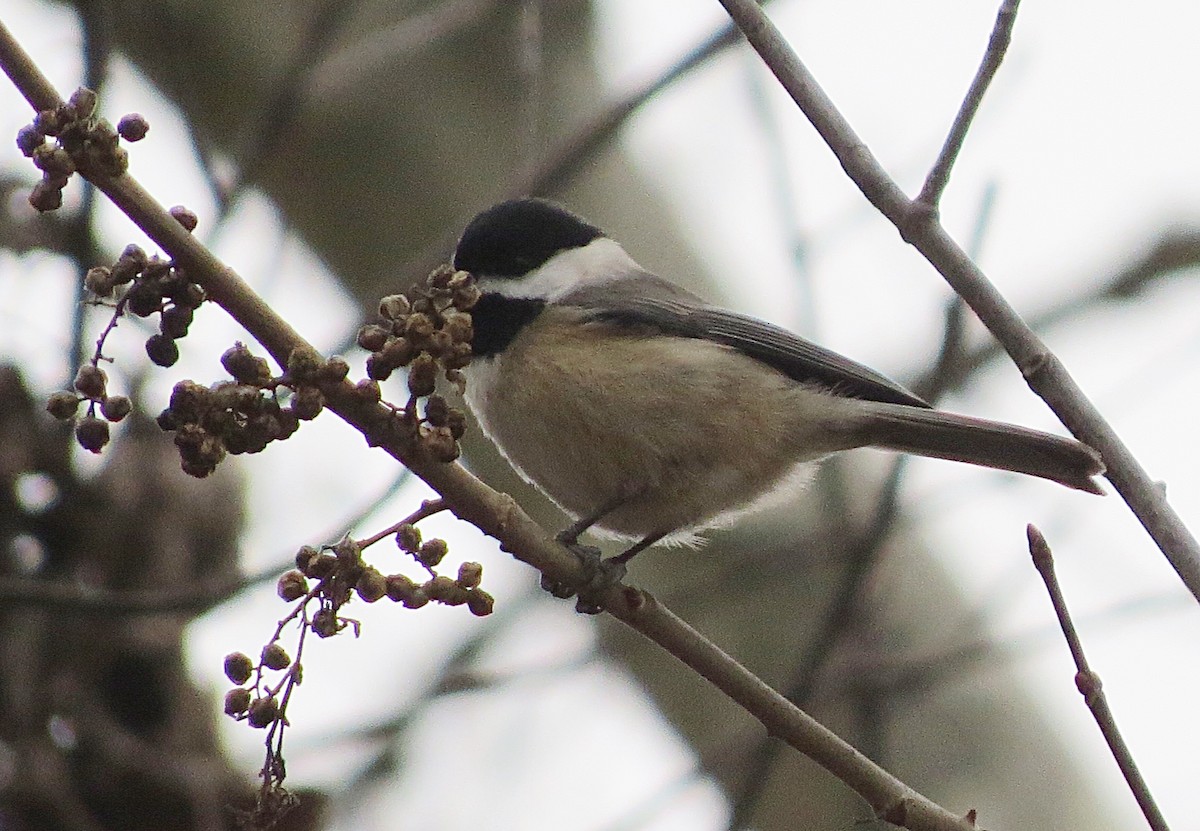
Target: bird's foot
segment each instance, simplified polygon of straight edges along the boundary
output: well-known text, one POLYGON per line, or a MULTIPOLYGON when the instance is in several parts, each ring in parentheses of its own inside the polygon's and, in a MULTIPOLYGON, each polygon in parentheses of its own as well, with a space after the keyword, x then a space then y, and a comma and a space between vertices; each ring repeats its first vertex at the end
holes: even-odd
POLYGON ((554 597, 562 599, 577 596, 576 610, 583 614, 596 614, 603 610, 598 600, 604 592, 623 580, 626 574, 626 562, 619 557, 603 559, 599 548, 578 543, 575 535, 570 534, 570 528, 555 537, 580 561, 583 571, 583 579, 577 583, 560 583, 543 574, 540 586, 554 597))

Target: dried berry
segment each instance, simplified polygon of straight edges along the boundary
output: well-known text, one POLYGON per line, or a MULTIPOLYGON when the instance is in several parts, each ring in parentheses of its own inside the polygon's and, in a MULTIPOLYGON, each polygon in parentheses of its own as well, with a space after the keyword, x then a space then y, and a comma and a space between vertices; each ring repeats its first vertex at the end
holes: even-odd
POLYGON ((137 113, 130 113, 122 117, 117 124, 118 134, 127 141, 132 142, 140 141, 147 135, 149 128, 148 121, 141 115, 137 113))
POLYGON ((494 609, 494 599, 490 594, 482 590, 476 589, 469 592, 466 602, 467 607, 472 614, 479 617, 490 615, 494 609))
POLYGON ((459 568, 456 582, 465 589, 472 589, 476 588, 480 585, 482 572, 482 565, 475 562, 464 562, 459 568))
POLYGON ((299 599, 308 593, 308 585, 304 574, 297 570, 290 570, 279 578, 277 585, 277 595, 286 602, 291 602, 299 599))
POLYGON ((262 665, 271 670, 281 670, 287 667, 291 664, 291 659, 284 648, 277 643, 270 643, 262 650, 262 665))
POLYGON ((434 392, 437 378, 437 365, 435 360, 429 353, 421 353, 410 364, 408 383, 410 393, 417 397, 427 396, 434 392))
POLYGON ((311 621, 312 631, 320 637, 325 638, 335 635, 342 628, 333 609, 327 608, 320 608, 311 621))
POLYGON ((437 538, 429 540, 422 544, 416 553, 416 557, 417 561, 427 568, 431 569, 435 568, 442 560, 448 552, 448 545, 445 540, 437 538))
POLYGON ((270 366, 266 360, 253 354, 243 343, 237 342, 234 346, 224 352, 220 359, 222 365, 229 374, 241 383, 261 386, 270 382, 271 378, 270 366))
POLYGON ((393 574, 386 577, 386 596, 394 602, 402 602, 409 598, 417 587, 413 580, 405 575, 401 574, 393 574))
POLYGON ((224 659, 224 672, 226 676, 232 683, 240 685, 246 683, 250 678, 254 668, 252 660, 242 652, 234 652, 226 655, 224 659))
POLYGON ((77 423, 75 431, 77 441, 84 449, 94 453, 99 453, 105 445, 109 442, 110 434, 108 421, 92 416, 86 416, 77 423))
POLYGON ((43 144, 45 140, 45 136, 35 125, 31 124, 23 127, 18 131, 17 138, 17 145, 24 156, 31 157, 36 149, 43 144))
POLYGON ((198 225, 198 216, 190 209, 181 205, 177 205, 170 208, 169 212, 172 217, 189 232, 194 231, 198 225))
POLYGON ((194 311, 190 306, 172 305, 163 311, 160 321, 160 330, 164 336, 174 339, 185 337, 194 317, 194 311))
POLYGON ((251 694, 249 690, 239 687, 227 691, 224 700, 224 712, 228 715, 235 716, 246 712, 249 707, 251 700, 251 694))
POLYGON ((402 550, 409 552, 416 552, 421 546, 422 539, 420 530, 415 526, 409 523, 404 523, 399 526, 395 537, 397 546, 402 550))
POLYGON ((307 421, 318 417, 324 406, 324 395, 317 387, 309 386, 301 386, 296 392, 292 399, 290 406, 292 411, 298 419, 307 421))
POLYGON ((112 278, 112 269, 102 266, 90 268, 84 277, 84 285, 87 290, 99 297, 107 297, 111 295, 115 284, 112 278))
POLYGON ((59 420, 68 420, 74 417, 78 409, 78 405, 82 399, 74 393, 67 391, 59 391, 50 395, 47 402, 47 411, 55 418, 59 420))
POLYGON ((361 599, 368 603, 374 603, 387 594, 387 578, 374 568, 368 568, 363 571, 356 584, 355 590, 361 599))
POLYGON ((78 370, 74 380, 74 387, 84 397, 95 400, 103 398, 106 392, 106 374, 97 366, 90 364, 83 364, 78 370))
POLYGON ((128 397, 120 395, 108 396, 101 401, 100 408, 102 414, 108 421, 116 423, 124 419, 132 411, 132 403, 128 397))
POLYGON ((179 351, 175 340, 162 334, 155 334, 146 340, 146 352, 151 361, 160 367, 171 367, 178 361, 179 351))
POLYGON ((362 326, 357 335, 356 341, 360 347, 370 352, 377 352, 384 348, 387 342, 389 335, 389 331, 382 327, 374 324, 370 324, 362 326))
POLYGON ((278 702, 274 697, 255 699, 250 705, 248 712, 248 721, 254 728, 264 728, 269 726, 278 718, 278 702))
POLYGON ((61 208, 63 203, 62 185, 44 178, 34 185, 28 200, 31 206, 40 212, 47 212, 61 208))

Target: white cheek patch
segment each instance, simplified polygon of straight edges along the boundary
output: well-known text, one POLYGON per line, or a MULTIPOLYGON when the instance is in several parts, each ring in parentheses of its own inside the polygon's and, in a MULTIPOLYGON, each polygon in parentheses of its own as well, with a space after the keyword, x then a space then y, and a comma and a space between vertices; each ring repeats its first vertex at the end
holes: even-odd
POLYGON ((538 268, 519 279, 483 277, 478 284, 481 290, 513 298, 536 298, 553 302, 584 286, 600 284, 617 280, 641 269, 619 244, 608 238, 600 237, 580 248, 567 249, 556 254, 538 268))

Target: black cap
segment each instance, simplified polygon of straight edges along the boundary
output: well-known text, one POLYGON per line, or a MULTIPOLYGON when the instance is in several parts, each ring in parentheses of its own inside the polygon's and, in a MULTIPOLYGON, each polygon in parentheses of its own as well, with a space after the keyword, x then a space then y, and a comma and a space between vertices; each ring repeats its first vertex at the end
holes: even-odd
POLYGON ((518 278, 539 267, 560 251, 582 247, 604 235, 602 231, 575 214, 549 201, 531 198, 521 198, 500 203, 478 214, 466 227, 457 245, 453 260, 454 267, 481 276, 518 278))

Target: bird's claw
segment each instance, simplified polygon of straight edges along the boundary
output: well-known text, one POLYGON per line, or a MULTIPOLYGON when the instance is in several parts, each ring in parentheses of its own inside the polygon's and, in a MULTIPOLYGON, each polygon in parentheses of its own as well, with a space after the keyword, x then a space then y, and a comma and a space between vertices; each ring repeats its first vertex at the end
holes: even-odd
POLYGON ((579 583, 564 583, 554 580, 546 575, 542 575, 541 588, 557 598, 564 599, 573 595, 577 596, 576 611, 582 614, 596 614, 603 610, 598 601, 603 593, 624 579, 627 570, 625 562, 617 558, 602 559, 600 548, 579 544, 573 539, 566 538, 560 533, 556 539, 580 561, 584 574, 579 583))

